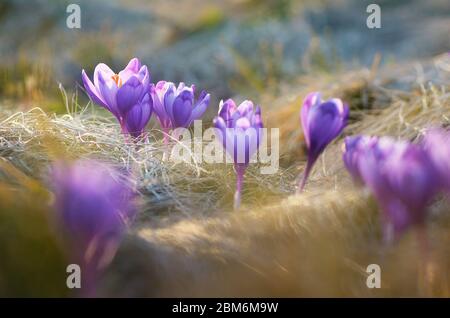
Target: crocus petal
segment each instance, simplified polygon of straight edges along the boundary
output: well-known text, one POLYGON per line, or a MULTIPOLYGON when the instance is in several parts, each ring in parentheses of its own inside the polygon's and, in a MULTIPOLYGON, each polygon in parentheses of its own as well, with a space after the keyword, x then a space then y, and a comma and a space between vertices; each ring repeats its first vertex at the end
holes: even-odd
MULTIPOLYGON (((140 61, 136 58, 133 58, 124 69, 118 73, 120 80, 121 78, 122 83, 125 83, 130 77, 134 75, 136 76, 138 73, 141 67, 140 61)), ((141 80, 142 82, 142 78, 138 78, 141 80)))
POLYGON ((357 163, 358 159, 357 145, 358 145, 362 136, 353 136, 345 138, 344 142, 344 146, 343 161, 347 169, 355 180, 360 180, 361 178, 357 163))
POLYGON ((358 169, 360 173, 362 179, 367 187, 368 187, 379 202, 388 202, 392 199, 391 195, 393 195, 389 189, 389 185, 385 176, 384 163, 384 159, 376 156, 372 146, 369 148, 364 150, 362 154, 363 158, 360 160, 358 160, 358 169))
POLYGON ((261 114, 261 108, 260 106, 256 106, 256 109, 254 115, 252 119, 253 119, 252 124, 253 127, 263 128, 263 124, 261 114))
POLYGON ((226 151, 227 137, 227 127, 225 122, 222 118, 218 116, 213 119, 213 126, 215 127, 215 131, 217 139, 223 146, 223 147, 226 151))
POLYGON ((344 144, 343 161, 348 171, 351 175, 354 180, 358 182, 362 182, 362 178, 359 169, 359 160, 361 157, 361 153, 378 141, 377 137, 363 136, 352 136, 344 138, 344 144))
POLYGON ((100 63, 95 67, 93 76, 94 80, 94 84, 99 90, 100 86, 100 81, 99 77, 101 73, 103 80, 103 82, 108 81, 110 81, 115 82, 111 79, 115 74, 107 65, 103 63, 100 63))
POLYGON ((151 93, 153 101, 153 110, 154 110, 159 121, 162 129, 165 130, 169 129, 171 127, 171 123, 170 118, 167 113, 165 109, 164 102, 164 94, 163 87, 165 86, 165 82, 158 82, 157 85, 151 88, 151 93))
POLYGON ((105 102, 103 100, 97 89, 87 75, 84 69, 82 71, 82 80, 87 93, 94 103, 98 104, 99 105, 108 109, 109 108, 105 102))
POLYGON ((148 94, 146 94, 142 100, 141 103, 142 111, 142 115, 141 119, 140 126, 144 128, 150 119, 153 109, 152 103, 153 104, 151 96, 148 94))
POLYGON ((386 174, 391 189, 397 198, 405 204, 414 215, 414 217, 420 218, 425 215, 415 213, 422 213, 427 205, 435 194, 439 185, 439 177, 428 155, 424 149, 417 145, 410 144, 406 147, 400 148, 386 159, 385 170, 391 172, 386 174))
POLYGON ((252 118, 253 114, 253 109, 254 105, 251 101, 245 100, 247 101, 242 102, 231 115, 231 123, 228 124, 232 127, 236 127, 236 122, 239 118, 244 117, 252 118))
MULTIPOLYGON (((247 164, 249 160, 249 137, 247 137, 246 130, 241 128, 235 127, 234 130, 234 140, 233 147, 227 145, 228 150, 229 149, 233 149, 233 158, 235 163, 238 164, 247 164)), ((245 120, 247 119, 243 118, 241 118, 245 120)))
POLYGON ((177 95, 178 94, 181 93, 181 92, 186 86, 184 82, 180 82, 176 90, 177 95))
POLYGON ((117 102, 117 106, 119 113, 122 117, 125 117, 127 112, 135 105, 137 104, 142 97, 144 93, 144 88, 142 84, 137 77, 133 76, 128 79, 129 80, 118 89, 116 98, 117 102))
POLYGON ((147 68, 147 66, 143 65, 137 74, 137 76, 142 83, 144 87, 145 90, 148 90, 150 83, 150 74, 147 68))
POLYGON ((213 121, 213 126, 216 128, 224 131, 227 127, 225 122, 223 118, 221 117, 215 117, 213 121))
MULTIPOLYGON (((238 125, 234 129, 234 151, 233 155, 235 163, 240 164, 248 165, 251 158, 257 150, 258 146, 258 132, 255 128, 250 126, 247 118, 244 117, 238 120, 238 125)), ((233 147, 227 147, 229 149, 233 149, 233 147)))
POLYGON ((441 181, 446 190, 450 192, 450 133, 442 129, 432 129, 426 132, 423 142, 423 147, 427 152, 436 169, 441 177, 441 181))
POLYGON ((132 58, 127 65, 124 70, 128 70, 134 73, 138 73, 141 68, 141 64, 138 58, 132 58))
POLYGON ((247 116, 248 113, 253 111, 254 106, 252 102, 248 100, 246 100, 240 104, 237 108, 237 110, 240 114, 240 116, 247 116))
POLYGON ((245 117, 240 117, 236 122, 236 128, 240 128, 244 130, 250 127, 251 125, 250 121, 245 117))
POLYGON ((165 87, 167 87, 166 84, 168 82, 164 81, 159 81, 154 87, 154 92, 158 97, 159 101, 160 100, 162 104, 164 100, 164 96, 166 91, 165 87))
POLYGON ((151 87, 150 91, 152 96, 153 102, 153 108, 158 117, 161 117, 165 115, 164 102, 163 98, 164 100, 163 88, 165 84, 165 81, 161 81, 156 84, 156 85, 151 87))
POLYGON ((228 99, 228 100, 224 102, 222 101, 220 102, 218 115, 223 118, 227 126, 231 127, 232 120, 232 116, 236 110, 237 106, 236 105, 232 99, 228 99))
POLYGON ((120 113, 117 107, 116 97, 118 89, 117 85, 112 79, 106 80, 102 72, 98 72, 98 86, 101 96, 102 94, 103 99, 108 106, 109 106, 109 110, 117 117, 119 118, 120 117, 120 113))
POLYGON ((173 118, 173 104, 176 97, 176 89, 174 84, 173 83, 167 82, 164 87, 165 91, 164 98, 163 97, 165 111, 168 116, 172 121, 173 118))
POLYGON ((198 119, 204 114, 206 110, 209 105, 210 99, 210 94, 208 94, 204 91, 203 91, 199 98, 199 102, 194 107, 192 110, 191 116, 190 118, 190 122, 192 122, 197 119, 198 119))
POLYGON ((126 120, 126 124, 128 132, 134 137, 139 137, 143 132, 145 127, 150 119, 152 111, 151 101, 147 94, 142 101, 142 102, 133 106, 127 114, 126 120))
POLYGON ((264 133, 263 129, 263 125, 260 106, 257 106, 253 118, 252 127, 256 128, 258 133, 257 136, 257 147, 259 147, 260 143, 262 140, 264 133))
POLYGON ((310 109, 313 107, 318 106, 321 102, 321 94, 318 92, 314 92, 308 94, 305 99, 301 110, 301 122, 305 140, 308 147, 310 146, 309 125, 309 117, 310 109))
POLYGON ((175 127, 184 127, 190 124, 189 119, 190 121, 192 110, 192 105, 194 96, 190 90, 183 90, 175 99, 173 103, 173 107, 172 109, 173 113, 172 122, 175 127))
POLYGON ((226 150, 226 131, 227 127, 225 122, 222 117, 217 116, 219 117, 215 117, 213 121, 213 125, 215 128, 215 130, 216 136, 219 142, 222 143, 223 146, 226 150))

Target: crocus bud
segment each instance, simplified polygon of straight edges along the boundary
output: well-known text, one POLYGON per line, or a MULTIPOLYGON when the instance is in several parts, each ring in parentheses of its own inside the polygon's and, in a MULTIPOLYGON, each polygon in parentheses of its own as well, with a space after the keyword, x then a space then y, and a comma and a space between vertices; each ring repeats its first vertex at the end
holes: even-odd
POLYGON ((336 98, 323 102, 320 93, 316 92, 307 95, 304 101, 300 116, 305 140, 308 150, 308 155, 307 164, 300 183, 298 187, 298 192, 302 191, 306 183, 308 177, 314 164, 327 145, 340 134, 347 123, 349 112, 348 106, 343 104, 341 100, 336 98))

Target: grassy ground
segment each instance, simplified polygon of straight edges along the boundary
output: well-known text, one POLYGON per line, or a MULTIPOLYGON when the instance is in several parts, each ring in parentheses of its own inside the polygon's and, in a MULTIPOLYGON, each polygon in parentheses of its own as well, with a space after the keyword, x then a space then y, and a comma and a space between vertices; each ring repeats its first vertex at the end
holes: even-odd
MULTIPOLYGON (((0 114, 0 217, 9 222, 0 222, 0 241, 9 260, 8 265, 0 264, 0 294, 37 295, 42 285, 49 284, 43 295, 65 295, 61 269, 64 257, 51 235, 52 229, 42 225, 39 231, 27 229, 42 223, 52 215, 49 206, 53 198, 46 185, 49 164, 57 158, 73 159, 89 157, 132 169, 140 195, 140 212, 101 284, 102 295, 115 296, 450 296, 450 226, 449 201, 444 197, 433 203, 427 228, 429 235, 429 248, 424 250, 417 246, 418 229, 412 229, 396 245, 384 246, 381 242, 376 203, 365 190, 353 185, 341 162, 342 139, 345 135, 360 134, 389 135, 415 141, 429 125, 448 126, 450 111, 450 60, 447 54, 428 60, 387 66, 379 69, 376 59, 371 69, 348 72, 306 74, 287 84, 282 84, 276 97, 271 93, 261 94, 261 101, 266 127, 280 127, 280 170, 274 175, 261 175, 257 166, 250 168, 245 180, 242 209, 238 212, 231 211, 235 179, 231 166, 219 165, 172 164, 158 159, 162 152, 161 135, 155 123, 150 125, 149 142, 142 142, 137 146, 127 143, 113 120, 96 111, 96 106, 81 107, 75 98, 66 101, 66 115, 54 115, 37 108, 18 113, 4 107, 0 114), (304 168, 303 142, 298 116, 302 98, 309 92, 320 89, 326 97, 337 96, 348 102, 351 108, 351 120, 343 135, 328 148, 314 169, 305 193, 293 196, 296 177, 304 168), (46 250, 49 282, 22 285, 15 275, 15 264, 41 264, 43 258, 36 254, 16 253, 17 245, 24 250, 46 250), (366 267, 372 263, 380 264, 382 271, 382 289, 366 288, 366 267), (22 221, 31 215, 36 221, 31 225, 22 221)), ((22 279, 35 276, 36 269, 26 267, 22 279)))

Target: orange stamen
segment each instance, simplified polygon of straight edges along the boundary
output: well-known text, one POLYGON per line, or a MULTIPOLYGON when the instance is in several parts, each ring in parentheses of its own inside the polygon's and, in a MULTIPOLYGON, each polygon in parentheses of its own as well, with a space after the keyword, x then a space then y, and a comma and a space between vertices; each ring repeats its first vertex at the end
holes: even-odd
POLYGON ((122 86, 122 80, 119 76, 118 74, 115 74, 111 77, 119 88, 122 86))

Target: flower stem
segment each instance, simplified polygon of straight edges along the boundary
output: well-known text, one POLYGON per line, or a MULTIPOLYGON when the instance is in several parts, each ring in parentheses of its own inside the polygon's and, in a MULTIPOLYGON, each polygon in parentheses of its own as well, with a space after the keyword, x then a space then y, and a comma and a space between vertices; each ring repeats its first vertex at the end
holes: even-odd
POLYGON ((384 212, 383 212, 380 218, 381 229, 382 239, 383 245, 387 247, 392 245, 392 244, 395 240, 395 235, 396 237, 394 226, 387 216, 388 212, 385 212, 388 209, 383 209, 384 212))
POLYGON ((311 171, 312 165, 312 161, 308 160, 306 167, 304 171, 303 176, 300 181, 298 185, 296 193, 298 194, 302 193, 305 186, 308 178, 311 171))
POLYGON ((165 128, 163 128, 163 140, 164 146, 163 161, 167 161, 169 157, 169 130, 165 128))
POLYGON ((120 122, 121 131, 124 136, 126 144, 127 143, 129 143, 129 134, 124 122, 120 122))
POLYGON ((236 177, 236 190, 234 196, 234 209, 235 211, 239 210, 240 205, 241 201, 241 195, 243 182, 245 171, 245 167, 239 166, 241 165, 235 165, 236 177))

